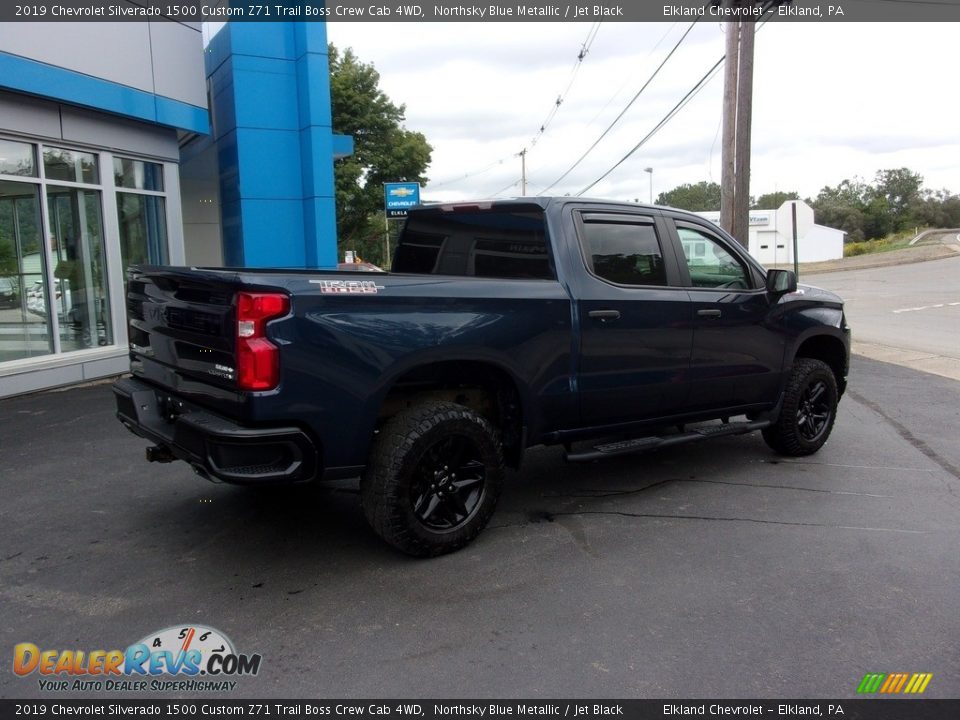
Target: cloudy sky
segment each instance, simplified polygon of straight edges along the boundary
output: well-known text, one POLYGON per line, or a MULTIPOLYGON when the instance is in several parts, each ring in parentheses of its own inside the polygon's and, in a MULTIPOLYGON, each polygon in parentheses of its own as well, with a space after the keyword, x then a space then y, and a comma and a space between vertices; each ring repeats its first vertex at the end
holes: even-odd
MULTIPOLYGON (((552 23, 456 23, 452 24, 328 23, 328 37, 339 47, 352 47, 360 59, 374 64, 381 75, 381 86, 394 102, 406 104, 406 127, 423 132, 434 149, 424 197, 430 201, 519 195, 520 150, 527 148, 528 194, 578 194, 635 147, 724 53, 724 26, 718 22, 697 23, 664 68, 610 132, 564 179, 548 189, 581 157, 633 97, 689 27, 689 22, 665 23, 552 23), (565 99, 542 134, 537 134, 561 93, 565 99), (577 55, 595 29, 587 56, 574 75, 577 55)), ((956 48, 956 24, 770 23, 760 29, 756 38, 751 194, 796 189, 804 198, 854 175, 870 180, 877 170, 905 166, 923 175, 927 187, 960 192, 960 99, 955 80, 960 63, 956 48)), ((588 191, 588 196, 647 201, 650 190, 646 167, 653 167, 653 195, 681 184, 720 179, 720 118, 723 78, 721 69, 711 82, 629 159, 588 191)))

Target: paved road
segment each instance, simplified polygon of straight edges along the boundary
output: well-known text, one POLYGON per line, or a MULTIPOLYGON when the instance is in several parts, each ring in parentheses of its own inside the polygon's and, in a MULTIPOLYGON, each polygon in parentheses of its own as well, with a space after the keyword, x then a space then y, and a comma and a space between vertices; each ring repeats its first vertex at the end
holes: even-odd
MULTIPOLYGON (((372 697, 851 697, 865 672, 933 672, 927 697, 960 697, 960 552, 960 446, 957 442, 960 383, 858 358, 833 438, 816 457, 786 462, 767 450, 759 436, 734 437, 586 466, 565 465, 556 449, 533 450, 523 474, 514 474, 490 528, 465 551, 428 562, 399 556, 368 532, 350 488, 320 492, 252 492, 202 482, 182 464, 148 465, 141 462, 144 444, 114 421, 108 387, 98 386, 0 402, 0 650, 28 640, 44 648, 120 649, 156 630, 181 623, 202 622, 226 632, 242 652, 264 654, 261 675, 243 680, 233 696, 372 697)), ((0 681, 2 697, 39 696, 36 677, 18 678, 9 671, 9 656, 0 681)))
POLYGON ((853 330, 856 349, 870 356, 960 379, 960 255, 934 261, 888 267, 805 275, 801 278, 803 282, 826 288, 838 293, 845 299, 847 316, 853 330))

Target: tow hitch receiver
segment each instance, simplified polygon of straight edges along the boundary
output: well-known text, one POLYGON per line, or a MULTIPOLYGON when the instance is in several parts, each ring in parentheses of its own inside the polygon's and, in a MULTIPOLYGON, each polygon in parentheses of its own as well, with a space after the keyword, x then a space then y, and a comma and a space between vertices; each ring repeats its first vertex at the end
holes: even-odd
POLYGON ((153 446, 146 448, 146 460, 150 462, 168 463, 176 460, 177 459, 166 446, 153 446))

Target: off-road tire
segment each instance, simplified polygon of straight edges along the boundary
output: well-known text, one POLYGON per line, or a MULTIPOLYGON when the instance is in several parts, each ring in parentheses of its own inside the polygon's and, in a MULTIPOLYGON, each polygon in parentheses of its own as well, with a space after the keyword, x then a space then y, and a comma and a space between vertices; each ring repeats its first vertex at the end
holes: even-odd
POLYGON ((375 438, 367 467, 361 479, 360 490, 362 508, 371 528, 384 540, 403 552, 420 557, 431 557, 455 551, 470 543, 487 524, 493 513, 503 485, 504 473, 503 452, 499 434, 487 420, 469 408, 451 402, 425 401, 401 412, 386 422, 375 438))
POLYGON ((797 358, 789 376, 779 416, 776 422, 762 431, 763 438, 772 449, 781 454, 789 456, 805 456, 817 452, 827 440, 831 432, 836 416, 839 395, 835 376, 829 366, 822 361, 810 358, 797 358))

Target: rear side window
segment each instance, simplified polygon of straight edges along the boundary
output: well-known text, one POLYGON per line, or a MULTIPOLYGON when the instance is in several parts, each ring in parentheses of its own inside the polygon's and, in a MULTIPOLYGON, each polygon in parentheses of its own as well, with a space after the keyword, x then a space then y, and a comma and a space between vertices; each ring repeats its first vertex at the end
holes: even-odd
POLYGON ((553 279, 555 275, 550 260, 542 211, 538 208, 534 210, 479 210, 429 211, 410 214, 402 234, 392 267, 392 272, 455 275, 505 279, 553 279))
POLYGON ((589 270, 599 278, 618 284, 645 286, 665 286, 667 282, 663 257, 654 224, 644 222, 614 222, 602 220, 591 220, 588 216, 583 223, 583 243, 585 259, 589 270))

